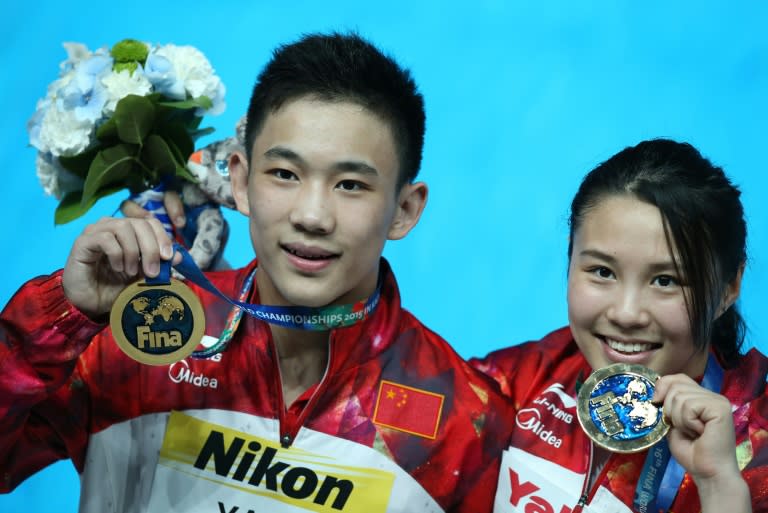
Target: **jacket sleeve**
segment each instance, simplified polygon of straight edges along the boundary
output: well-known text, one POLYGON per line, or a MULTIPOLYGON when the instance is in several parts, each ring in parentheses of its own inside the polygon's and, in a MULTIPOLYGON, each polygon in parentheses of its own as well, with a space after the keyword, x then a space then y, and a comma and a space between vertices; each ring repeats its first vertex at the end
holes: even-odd
POLYGON ((82 470, 89 418, 87 386, 75 370, 78 358, 92 340, 105 326, 93 322, 71 305, 63 294, 60 271, 52 275, 35 278, 27 283, 13 296, 0 315, 0 492, 7 493, 32 474, 59 459, 71 458, 78 470, 82 470))
POLYGON ((514 399, 517 391, 515 388, 515 377, 517 373, 520 362, 523 356, 519 350, 519 346, 514 346, 495 351, 482 358, 472 358, 468 360, 469 365, 492 379, 498 386, 502 394, 507 398, 514 399))
POLYGON ((499 478, 500 458, 498 458, 485 467, 481 474, 459 504, 454 507, 449 509, 447 513, 489 513, 493 511, 496 490, 499 478))

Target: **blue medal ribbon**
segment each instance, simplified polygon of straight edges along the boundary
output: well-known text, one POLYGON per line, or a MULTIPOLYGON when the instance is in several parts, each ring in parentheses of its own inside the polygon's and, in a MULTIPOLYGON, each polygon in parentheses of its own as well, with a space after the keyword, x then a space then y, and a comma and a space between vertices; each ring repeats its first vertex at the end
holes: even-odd
MULTIPOLYGON (((668 512, 676 496, 685 474, 685 470, 675 459, 671 454, 668 442, 666 437, 649 449, 636 489, 633 503, 635 512, 668 512)), ((703 378, 701 382, 701 386, 716 393, 720 392, 724 374, 723 370, 712 353, 710 353, 703 378)))
MULTIPOLYGON (((326 331, 331 329, 353 325, 367 318, 375 309, 379 303, 381 292, 381 283, 378 284, 373 294, 366 300, 351 304, 330 306, 317 308, 296 306, 276 306, 253 304, 231 299, 225 295, 211 283, 195 263, 191 256, 182 246, 175 244, 173 249, 182 255, 182 261, 173 267, 193 283, 228 302, 234 306, 255 317, 268 323, 290 328, 317 331, 326 331)), ((168 261, 163 261, 161 265, 161 275, 146 283, 163 283, 163 278, 167 284, 170 273, 170 266, 168 261)))

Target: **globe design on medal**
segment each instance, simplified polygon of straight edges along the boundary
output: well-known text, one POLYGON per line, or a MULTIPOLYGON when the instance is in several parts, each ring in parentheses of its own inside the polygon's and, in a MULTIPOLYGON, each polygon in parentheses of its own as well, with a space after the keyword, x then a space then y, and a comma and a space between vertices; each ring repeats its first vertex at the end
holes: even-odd
POLYGON ((629 374, 619 374, 607 378, 600 382, 591 394, 590 401, 590 414, 594 423, 607 435, 613 438, 621 440, 629 440, 646 436, 660 420, 659 409, 650 402, 654 391, 654 386, 649 381, 642 377, 629 374))
POLYGON ((205 317, 200 301, 191 289, 178 280, 172 279, 165 283, 147 283, 141 280, 126 287, 117 297, 110 312, 110 324, 112 334, 119 348, 129 357, 141 363, 149 365, 164 365, 179 361, 189 356, 202 339, 205 329, 205 317))
POLYGON ((578 393, 578 419, 587 435, 598 445, 614 452, 637 452, 653 445, 666 434, 668 427, 664 422, 661 408, 651 402, 654 394, 656 374, 651 370, 638 365, 616 364, 595 371, 584 383, 578 393))
POLYGON ((160 315, 165 322, 169 322, 175 313, 179 320, 183 320, 185 307, 181 300, 174 296, 161 296, 154 308, 150 308, 151 304, 147 297, 138 297, 131 301, 130 303, 135 312, 144 316, 145 321, 145 325, 150 325, 154 323, 154 318, 160 315))
POLYGON ((187 304, 182 298, 168 290, 160 288, 147 288, 134 296, 129 301, 122 314, 122 323, 124 335, 131 345, 143 353, 159 355, 173 353, 183 346, 190 337, 194 326, 194 319, 187 304))

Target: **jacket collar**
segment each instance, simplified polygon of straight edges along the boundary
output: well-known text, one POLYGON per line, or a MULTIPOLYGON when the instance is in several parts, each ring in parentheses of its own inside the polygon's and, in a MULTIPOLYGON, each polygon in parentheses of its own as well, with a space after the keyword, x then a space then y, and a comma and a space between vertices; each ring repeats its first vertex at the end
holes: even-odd
MULTIPOLYGON (((350 326, 331 330, 329 335, 331 356, 330 361, 334 372, 360 365, 387 350, 399 334, 402 314, 399 290, 395 277, 387 260, 382 257, 380 261, 379 278, 381 285, 381 298, 373 314, 363 321, 350 326)), ((238 330, 247 330, 247 336, 268 339, 271 335, 268 323, 254 318, 249 318, 240 323, 238 330)), ((248 278, 258 268, 258 261, 254 260, 242 269, 238 269, 233 289, 229 293, 234 296, 241 292, 248 278)), ((255 278, 247 296, 252 303, 259 303, 258 289, 255 278)))

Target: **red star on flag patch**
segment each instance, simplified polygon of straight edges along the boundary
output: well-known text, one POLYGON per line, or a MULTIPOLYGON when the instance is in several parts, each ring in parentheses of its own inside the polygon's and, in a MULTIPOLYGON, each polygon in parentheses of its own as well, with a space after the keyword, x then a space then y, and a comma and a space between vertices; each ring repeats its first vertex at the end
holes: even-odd
POLYGON ((444 395, 431 392, 385 380, 381 380, 373 418, 373 423, 429 439, 436 439, 444 399, 444 395))

